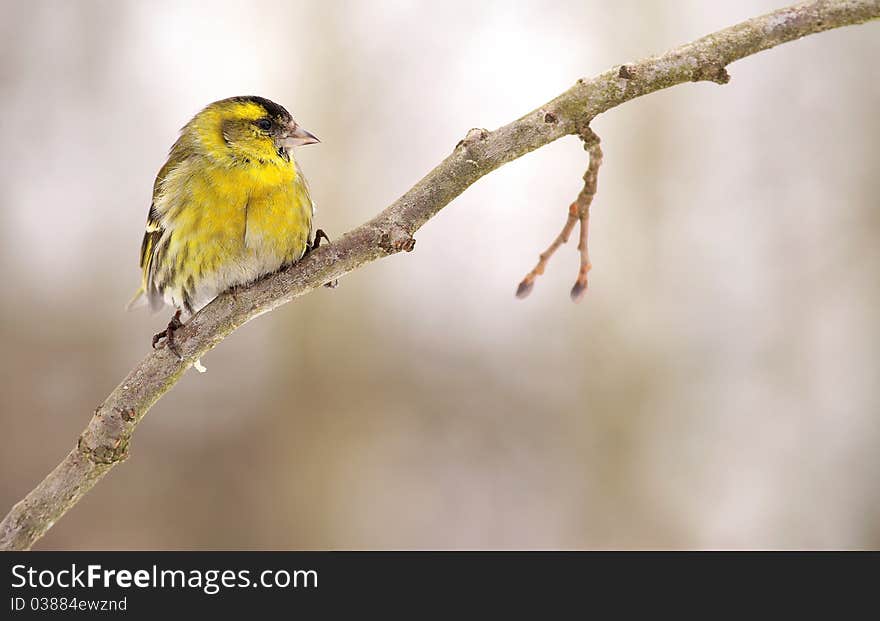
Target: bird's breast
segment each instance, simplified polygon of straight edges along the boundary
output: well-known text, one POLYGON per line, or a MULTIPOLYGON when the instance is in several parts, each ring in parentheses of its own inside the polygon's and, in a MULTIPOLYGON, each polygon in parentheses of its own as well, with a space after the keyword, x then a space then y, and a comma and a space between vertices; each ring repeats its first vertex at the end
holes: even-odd
POLYGON ((293 170, 269 166, 257 168, 205 170, 188 178, 180 211, 173 216, 174 226, 171 243, 174 256, 192 255, 195 280, 201 279, 205 287, 199 298, 210 297, 227 288, 252 281, 300 258, 305 250, 311 227, 312 204, 304 180, 293 170))
POLYGON ((253 256, 264 257, 270 261, 275 258, 286 261, 306 244, 311 223, 311 203, 305 183, 293 167, 267 166, 248 166, 248 167, 214 170, 204 179, 204 188, 195 187, 196 194, 203 193, 205 198, 194 201, 202 204, 202 224, 212 236, 214 243, 233 255, 238 254, 244 259, 253 256))

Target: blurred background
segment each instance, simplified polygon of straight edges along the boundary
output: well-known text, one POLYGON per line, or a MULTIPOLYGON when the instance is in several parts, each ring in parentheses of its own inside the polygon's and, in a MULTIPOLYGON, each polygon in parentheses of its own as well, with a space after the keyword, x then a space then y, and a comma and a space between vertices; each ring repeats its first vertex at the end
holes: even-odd
MULTIPOLYGON (((377 262, 244 327, 204 359, 207 374, 189 373, 149 414, 134 436, 131 455, 36 545, 43 549, 875 548, 880 547, 880 342, 879 77, 880 23, 811 36, 731 65, 731 84, 687 84, 628 103, 595 120, 606 156, 591 217, 591 287, 580 306, 567 299, 578 266, 574 245, 562 248, 526 302, 514 299, 515 286, 558 230, 580 185, 587 157, 572 136, 509 164, 473 186, 419 232, 416 252, 377 262)), ((0 513, 22 497, 68 452, 96 406, 148 351, 150 337, 171 315, 122 310, 139 281, 138 252, 154 179, 179 128, 205 104, 231 95, 260 94, 281 103, 324 142, 297 152, 319 208, 316 224, 336 236, 374 216, 447 155, 470 127, 496 128, 541 105, 583 77, 661 51, 785 4, 773 1, 347 2, 5 2, 0 7, 0 262, 6 289, 0 301, 0 513)))

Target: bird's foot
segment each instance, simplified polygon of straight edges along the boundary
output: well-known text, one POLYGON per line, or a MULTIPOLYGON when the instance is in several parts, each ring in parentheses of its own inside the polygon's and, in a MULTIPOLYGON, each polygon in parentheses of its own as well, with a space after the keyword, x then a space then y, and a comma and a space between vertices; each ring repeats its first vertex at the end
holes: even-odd
MULTIPOLYGON (((332 243, 329 237, 322 229, 317 229, 314 236, 314 239, 308 243, 305 255, 319 248, 322 239, 326 240, 328 244, 332 243)), ((323 286, 329 288, 334 288, 338 287, 338 278, 332 281, 324 284, 323 286)))
POLYGON ((306 253, 310 252, 320 247, 321 239, 327 240, 328 245, 331 241, 329 237, 322 229, 317 229, 314 236, 314 239, 308 243, 306 253))
POLYGON ((182 310, 177 310, 169 322, 165 330, 157 333, 152 337, 152 346, 155 350, 159 342, 164 338, 166 347, 180 360, 183 359, 175 343, 174 336, 176 330, 184 326, 180 319, 182 310))

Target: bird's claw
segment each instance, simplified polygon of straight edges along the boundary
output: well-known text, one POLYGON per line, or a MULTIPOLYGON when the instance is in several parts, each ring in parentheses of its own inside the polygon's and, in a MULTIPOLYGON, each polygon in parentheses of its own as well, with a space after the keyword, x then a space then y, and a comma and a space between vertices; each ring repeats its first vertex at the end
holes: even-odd
POLYGON ((310 250, 316 249, 320 247, 321 239, 326 240, 328 244, 332 242, 329 237, 322 229, 317 229, 315 233, 314 238, 310 245, 310 250))
MULTIPOLYGON (((317 229, 315 232, 314 239, 307 244, 306 254, 307 254, 319 248, 322 239, 326 240, 328 244, 332 243, 329 237, 322 229, 317 229)), ((334 289, 338 287, 338 279, 334 279, 333 281, 328 282, 323 285, 324 287, 334 289)))
POLYGON ((158 344, 163 338, 165 341, 165 346, 181 361, 182 357, 175 343, 174 337, 175 331, 182 327, 184 323, 180 322, 181 310, 177 310, 169 322, 165 330, 157 333, 152 337, 152 345, 153 349, 157 349, 158 344))

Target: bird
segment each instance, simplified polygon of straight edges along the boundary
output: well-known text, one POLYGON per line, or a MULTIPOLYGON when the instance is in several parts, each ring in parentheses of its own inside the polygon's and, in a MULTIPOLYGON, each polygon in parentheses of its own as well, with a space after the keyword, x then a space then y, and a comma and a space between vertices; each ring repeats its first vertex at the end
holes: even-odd
POLYGON ((167 328, 153 337, 153 348, 164 338, 169 349, 180 358, 174 339, 174 332, 221 292, 256 280, 298 260, 327 237, 320 229, 312 239, 314 207, 306 180, 291 151, 295 147, 321 142, 316 136, 299 125, 284 107, 260 96, 236 96, 208 104, 182 128, 156 178, 140 252, 141 284, 128 307, 146 303, 155 311, 167 305, 177 309, 167 328))

